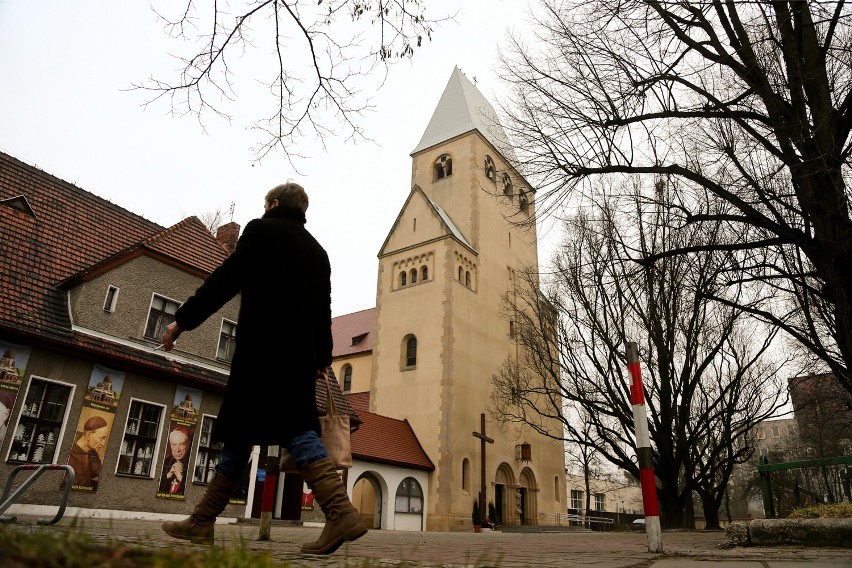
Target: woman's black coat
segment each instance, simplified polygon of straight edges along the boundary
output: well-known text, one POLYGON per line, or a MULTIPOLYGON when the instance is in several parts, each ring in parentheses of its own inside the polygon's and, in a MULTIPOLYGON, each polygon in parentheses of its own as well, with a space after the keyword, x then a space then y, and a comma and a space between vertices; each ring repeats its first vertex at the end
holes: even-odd
POLYGON ((176 313, 176 321, 183 331, 194 329, 237 294, 241 292, 241 303, 230 376, 213 434, 214 441, 281 446, 289 434, 309 430, 320 432, 315 399, 316 370, 328 368, 332 358, 330 264, 325 250, 304 227, 304 215, 297 208, 278 207, 248 223, 233 253, 207 279, 176 313))

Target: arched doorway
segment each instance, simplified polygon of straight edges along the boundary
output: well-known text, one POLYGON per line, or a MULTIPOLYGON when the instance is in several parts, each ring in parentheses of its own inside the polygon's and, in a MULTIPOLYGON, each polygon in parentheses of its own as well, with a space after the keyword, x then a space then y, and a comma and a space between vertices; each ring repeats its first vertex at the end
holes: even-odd
POLYGON ((533 472, 530 468, 526 467, 520 473, 517 491, 518 500, 517 507, 520 520, 520 524, 529 525, 538 525, 538 520, 537 499, 538 489, 533 472))
POLYGON ((382 515, 382 492, 381 485, 375 475, 369 472, 365 472, 358 478, 353 486, 352 495, 352 501, 354 506, 358 509, 368 528, 375 529, 381 529, 382 515))
POLYGON ((498 466, 495 478, 494 493, 495 497, 494 502, 498 518, 496 522, 501 525, 510 526, 514 526, 520 524, 517 516, 515 513, 515 505, 514 490, 516 486, 515 481, 514 474, 509 464, 503 462, 498 466))

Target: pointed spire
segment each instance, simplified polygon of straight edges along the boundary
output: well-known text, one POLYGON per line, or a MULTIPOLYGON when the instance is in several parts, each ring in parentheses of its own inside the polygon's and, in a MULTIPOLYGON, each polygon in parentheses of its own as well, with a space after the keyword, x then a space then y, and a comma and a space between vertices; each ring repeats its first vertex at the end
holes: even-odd
POLYGON ((473 130, 477 130, 499 151, 514 163, 514 156, 510 148, 507 137, 498 119, 494 108, 462 71, 456 66, 453 71, 430 121, 420 141, 411 153, 413 155, 421 151, 473 130))

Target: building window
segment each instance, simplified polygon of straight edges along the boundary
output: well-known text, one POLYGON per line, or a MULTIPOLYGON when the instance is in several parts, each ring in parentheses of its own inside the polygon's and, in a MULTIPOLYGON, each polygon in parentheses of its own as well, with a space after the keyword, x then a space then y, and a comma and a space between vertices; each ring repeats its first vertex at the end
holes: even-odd
POLYGON ((529 200, 526 192, 520 189, 519 194, 519 209, 523 212, 527 212, 529 207, 529 200))
POLYGON ((757 438, 758 440, 762 440, 766 438, 765 433, 763 429, 758 429, 757 432, 757 438))
POLYGON ((428 267, 424 265, 421 269, 421 281, 424 281, 428 280, 428 267))
POLYGON ((104 311, 109 313, 113 313, 115 309, 119 288, 109 284, 107 291, 103 307, 104 311))
POLYGON ((180 303, 155 294, 152 300, 144 336, 149 339, 160 341, 167 326, 175 320, 174 316, 177 310, 180 306, 180 303))
POLYGON ((471 275, 469 271, 466 271, 465 274, 465 284, 469 289, 471 286, 471 275))
POLYGON ((403 341, 404 352, 403 355, 403 368, 412 368, 416 366, 417 356, 417 341, 416 337, 412 335, 408 335, 403 341))
POLYGON ((469 493, 470 491, 470 486, 471 482, 470 477, 470 461, 468 458, 464 458, 462 464, 462 491, 469 493))
POLYGON ((492 182, 496 181, 496 169, 492 158, 487 154, 485 157, 485 167, 484 165, 485 176, 492 182))
POLYGON ((222 323, 217 351, 217 359, 229 362, 232 361, 235 344, 237 324, 233 322, 223 319, 222 323))
POLYGON ((516 336, 516 328, 515 323, 513 320, 509 320, 509 337, 513 340, 516 336))
POLYGON ((514 190, 513 185, 511 179, 507 173, 503 173, 501 176, 501 184, 503 191, 504 195, 511 197, 514 195, 514 190))
POLYGON ((215 472, 215 467, 219 463, 222 446, 221 442, 213 443, 211 439, 212 432, 216 417, 208 415, 202 415, 201 428, 196 456, 195 468, 193 475, 193 482, 206 484, 210 482, 215 472))
POLYGON ((400 275, 400 286, 406 286, 407 284, 407 276, 406 272, 401 272, 400 275))
POLYGON ((412 269, 410 273, 410 280, 411 284, 415 284, 417 281, 417 271, 416 269, 412 269))
POLYGON ((350 392, 352 387, 352 375, 353 371, 352 366, 347 364, 344 368, 343 373, 343 383, 342 388, 344 392, 350 392))
POLYGON ((39 379, 32 377, 24 403, 21 409, 19 419, 9 451, 8 460, 38 464, 55 462, 58 446, 69 408, 68 403, 74 388, 72 385, 39 379))
POLYGON ((460 266, 459 265, 458 272, 458 281, 461 282, 463 277, 463 272, 464 274, 463 268, 460 266))
POLYGON ((780 436, 780 428, 777 426, 773 426, 772 429, 772 434, 773 438, 779 438, 780 436))
POLYGON ((157 450, 157 439, 164 407, 159 405, 132 399, 125 428, 116 473, 149 478, 152 477, 152 466, 157 450))
POLYGON ((595 511, 601 512, 606 511, 605 504, 605 494, 598 493, 594 495, 595 503, 595 511))
POLYGON ((554 498, 557 503, 561 502, 561 485, 558 476, 554 476, 554 498))
POLYGON ((583 510, 583 491, 577 490, 570 490, 570 508, 576 510, 583 510))
POLYGON ((395 513, 422 513, 423 509, 423 493, 420 484, 412 477, 406 477, 400 484, 397 489, 395 499, 395 513))
POLYGON ((452 158, 447 154, 443 154, 438 157, 434 164, 435 180, 439 180, 452 175, 452 158))

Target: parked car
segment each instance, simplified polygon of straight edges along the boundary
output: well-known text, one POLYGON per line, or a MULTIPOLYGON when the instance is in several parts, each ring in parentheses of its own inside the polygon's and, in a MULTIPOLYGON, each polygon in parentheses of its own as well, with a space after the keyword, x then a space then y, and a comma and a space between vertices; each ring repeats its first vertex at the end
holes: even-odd
POLYGON ((633 521, 631 525, 632 531, 639 532, 644 532, 646 529, 645 518, 641 518, 633 521))

